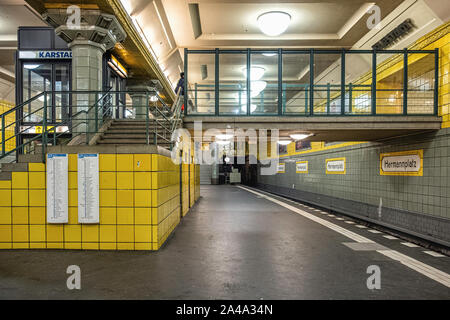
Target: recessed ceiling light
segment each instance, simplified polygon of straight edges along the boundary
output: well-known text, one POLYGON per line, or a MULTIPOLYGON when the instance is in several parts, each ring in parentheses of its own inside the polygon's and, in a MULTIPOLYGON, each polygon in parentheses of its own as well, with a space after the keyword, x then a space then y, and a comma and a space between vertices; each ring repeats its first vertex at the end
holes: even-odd
POLYGON ((277 55, 277 53, 262 53, 263 56, 270 57, 277 55))
POLYGON ((290 134, 290 137, 295 140, 301 140, 306 138, 312 135, 310 134, 290 134))
POLYGON ((283 145, 287 145, 291 143, 292 141, 288 139, 281 139, 283 140, 278 140, 278 144, 283 145))
POLYGON ((279 11, 271 11, 260 15, 257 19, 258 25, 261 31, 265 34, 269 36, 277 36, 285 32, 290 24, 291 16, 287 13, 279 11))

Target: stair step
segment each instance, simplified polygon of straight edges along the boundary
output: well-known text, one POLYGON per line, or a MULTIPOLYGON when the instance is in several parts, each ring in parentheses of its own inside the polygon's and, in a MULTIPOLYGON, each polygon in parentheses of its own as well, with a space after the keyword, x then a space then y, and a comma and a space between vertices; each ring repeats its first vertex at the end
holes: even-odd
POLYGON ((110 139, 146 139, 146 135, 144 134, 112 134, 108 132, 106 132, 102 137, 103 140, 110 139))
POLYGON ((18 157, 18 162, 21 163, 38 163, 42 162, 42 154, 20 154, 18 157))
POLYGON ((11 180, 12 178, 12 172, 0 172, 0 180, 4 181, 5 180, 11 180))
POLYGON ((4 172, 27 172, 28 170, 28 163, 2 163, 1 166, 1 171, 4 172))
POLYGON ((106 140, 102 139, 98 141, 97 144, 146 144, 147 139, 108 139, 106 140))

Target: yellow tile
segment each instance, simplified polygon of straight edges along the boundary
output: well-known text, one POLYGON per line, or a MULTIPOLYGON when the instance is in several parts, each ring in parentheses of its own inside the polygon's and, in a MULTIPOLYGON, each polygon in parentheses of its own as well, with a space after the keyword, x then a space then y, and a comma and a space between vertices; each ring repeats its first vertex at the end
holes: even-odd
POLYGON ((117 208, 117 224, 122 224, 120 225, 129 224, 134 224, 134 209, 131 207, 127 208, 117 208))
POLYGON ((13 242, 28 242, 29 240, 29 238, 28 225, 13 225, 12 233, 13 237, 13 242))
POLYGON ((69 207, 68 212, 68 224, 75 225, 73 224, 78 224, 78 207, 69 207))
POLYGON ((67 242, 81 242, 81 225, 65 225, 64 228, 64 241, 67 242))
POLYGON ((117 207, 132 207, 133 205, 133 190, 117 190, 117 207))
POLYGON ((26 189, 13 189, 12 192, 12 205, 15 206, 28 206, 28 190, 26 189))
POLYGON ((63 225, 57 224, 47 224, 47 241, 50 242, 63 242, 63 225))
POLYGON ((158 241, 158 230, 159 226, 156 225, 152 225, 152 242, 153 242, 157 243, 158 241))
POLYGON ((117 228, 117 241, 120 242, 134 242, 134 226, 132 225, 118 225, 117 228))
POLYGON ((89 250, 98 250, 99 248, 99 244, 98 242, 96 243, 83 242, 82 245, 82 249, 89 250))
POLYGON ((152 243, 152 249, 156 251, 157 250, 159 250, 159 246, 158 243, 152 243))
POLYGON ((134 250, 134 243, 117 243, 117 249, 120 250, 134 250))
POLYGON ((134 190, 134 199, 135 207, 151 207, 152 195, 151 190, 134 190))
POLYGON ((63 249, 64 247, 64 243, 62 242, 47 242, 47 249, 63 249))
POLYGON ((64 245, 64 249, 75 250, 77 250, 82 249, 82 245, 81 242, 65 242, 64 245))
POLYGON ((158 180, 160 172, 152 172, 152 185, 151 189, 158 189, 159 187, 159 178, 158 180))
POLYGON ((68 191, 68 205, 73 207, 77 207, 78 205, 78 190, 70 189, 68 191))
POLYGON ((46 206, 46 190, 44 189, 30 189, 29 192, 29 205, 32 206, 46 206))
POLYGON ((68 188, 71 189, 77 189, 78 177, 77 172, 68 172, 68 188))
POLYGON ((102 243, 101 241, 100 246, 100 250, 116 250, 117 248, 117 244, 115 243, 102 243))
POLYGON ((82 242, 99 242, 99 226, 97 225, 88 225, 84 224, 83 226, 82 224, 82 242))
POLYGON ((133 171, 133 155, 131 154, 118 154, 116 155, 117 159, 117 171, 133 171))
POLYGON ((133 189, 133 172, 117 172, 117 189, 133 189))
POLYGON ((44 242, 45 243, 34 242, 30 242, 29 247, 31 249, 45 249, 46 247, 46 243, 44 242))
POLYGON ((8 189, 0 189, 0 206, 4 206, 9 207, 11 206, 11 199, 12 191, 8 189))
POLYGON ((105 225, 116 224, 117 219, 116 218, 116 209, 115 207, 111 207, 103 208, 105 207, 100 207, 99 211, 100 217, 100 224, 105 225))
POLYGON ((158 219, 158 208, 151 208, 152 212, 152 223, 153 225, 157 225, 159 220, 158 219))
POLYGON ((99 157, 99 170, 102 171, 116 171, 116 155, 114 154, 100 154, 99 157))
POLYGON ((69 154, 68 157, 68 171, 77 171, 77 154, 69 154))
POLYGON ((101 190, 99 191, 100 201, 100 206, 103 207, 115 207, 116 205, 116 190, 101 190))
POLYGON ((11 180, 0 180, 0 189, 11 189, 11 180))
POLYGON ((158 161, 159 155, 157 154, 152 154, 151 160, 152 170, 153 171, 157 171, 159 170, 158 161))
POLYGON ((150 243, 152 241, 151 232, 151 226, 149 225, 136 225, 135 228, 135 242, 146 242, 150 243))
POLYGON ((100 242, 116 242, 116 226, 114 225, 100 225, 100 242))
POLYGON ((5 243, 1 243, 0 241, 0 249, 10 249, 12 248, 12 244, 11 242, 5 243))
POLYGON ((45 189, 46 186, 45 181, 45 172, 29 172, 29 185, 30 189, 45 189))
POLYGON ((29 172, 37 172, 41 171, 45 172, 46 171, 45 166, 45 164, 41 163, 30 163, 29 162, 28 167, 29 172))
POLYGON ((28 208, 29 207, 12 207, 12 218, 13 224, 27 224, 29 223, 28 208))
POLYGON ((116 189, 116 172, 100 172, 99 175, 99 188, 102 189, 116 189))
POLYGON ((152 173, 150 172, 134 172, 134 189, 152 189, 152 173))
POLYGON ((0 207, 0 225, 3 224, 11 224, 12 216, 12 208, 10 207, 0 207))
POLYGON ((11 233, 12 229, 11 225, 0 225, 0 242, 11 242, 12 238, 12 237, 11 233))
POLYGON ((135 250, 152 250, 152 243, 135 243, 135 250))
POLYGON ((12 189, 27 189, 28 187, 28 172, 12 172, 12 189))
POLYGON ((29 211, 30 223, 31 224, 45 224, 46 220, 45 213, 45 207, 30 207, 29 211))
POLYGON ((46 240, 46 226, 44 225, 31 225, 29 226, 30 230, 30 241, 33 242, 45 242, 46 240))
POLYGON ((15 249, 29 249, 29 243, 27 242, 16 242, 14 243, 13 241, 12 248, 15 249))
POLYGON ((135 223, 136 225, 141 224, 151 225, 152 213, 152 208, 136 208, 134 209, 135 215, 135 223))
POLYGON ((151 154, 134 154, 134 171, 151 171, 151 154))

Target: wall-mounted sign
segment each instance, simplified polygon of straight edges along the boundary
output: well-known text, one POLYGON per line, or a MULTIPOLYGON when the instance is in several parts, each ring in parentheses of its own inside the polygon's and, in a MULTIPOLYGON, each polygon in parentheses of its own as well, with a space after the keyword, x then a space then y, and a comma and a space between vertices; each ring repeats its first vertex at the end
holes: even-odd
POLYGON ((340 158, 326 159, 326 174, 346 174, 346 159, 347 158, 344 157, 340 158))
POLYGON ((399 25, 380 40, 372 46, 373 49, 380 50, 385 49, 391 46, 408 34, 413 30, 415 26, 414 25, 411 19, 407 19, 399 25))
POLYGON ((308 161, 299 161, 297 162, 296 163, 296 173, 308 173, 308 161))
POLYGON ((99 223, 99 167, 98 154, 78 154, 78 223, 99 223))
POLYGON ((387 153, 380 153, 380 175, 418 176, 423 176, 423 149, 419 150, 414 150, 397 152, 387 153))
POLYGON ((54 51, 19 51, 19 59, 72 59, 72 51, 64 50, 58 50, 54 51))
POLYGON ((47 192, 47 223, 68 223, 68 154, 47 154, 47 170, 46 174, 47 192))
POLYGON ((277 173, 285 173, 285 163, 279 163, 277 167, 277 173))

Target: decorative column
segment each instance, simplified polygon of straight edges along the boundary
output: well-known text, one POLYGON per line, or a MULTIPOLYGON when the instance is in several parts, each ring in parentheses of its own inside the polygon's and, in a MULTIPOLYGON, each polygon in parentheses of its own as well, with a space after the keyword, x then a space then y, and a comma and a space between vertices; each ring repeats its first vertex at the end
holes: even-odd
POLYGON ((155 98, 157 93, 162 87, 154 80, 149 81, 136 79, 131 79, 127 84, 127 90, 132 100, 132 105, 134 114, 136 119, 146 119, 147 105, 151 106, 156 102, 155 98))
POLYGON ((119 23, 115 16, 104 13, 99 10, 80 9, 80 25, 66 24, 68 17, 67 11, 63 9, 49 9, 43 14, 43 18, 51 25, 55 28, 55 33, 68 43, 72 51, 72 91, 97 91, 90 93, 72 95, 72 113, 73 115, 81 111, 86 111, 72 120, 73 133, 88 133, 88 137, 93 136, 98 129, 95 125, 96 114, 94 110, 99 110, 97 117, 102 117, 102 100, 100 100, 98 108, 94 106, 102 96, 102 68, 103 54, 114 47, 116 43, 124 40, 127 35, 119 23))

